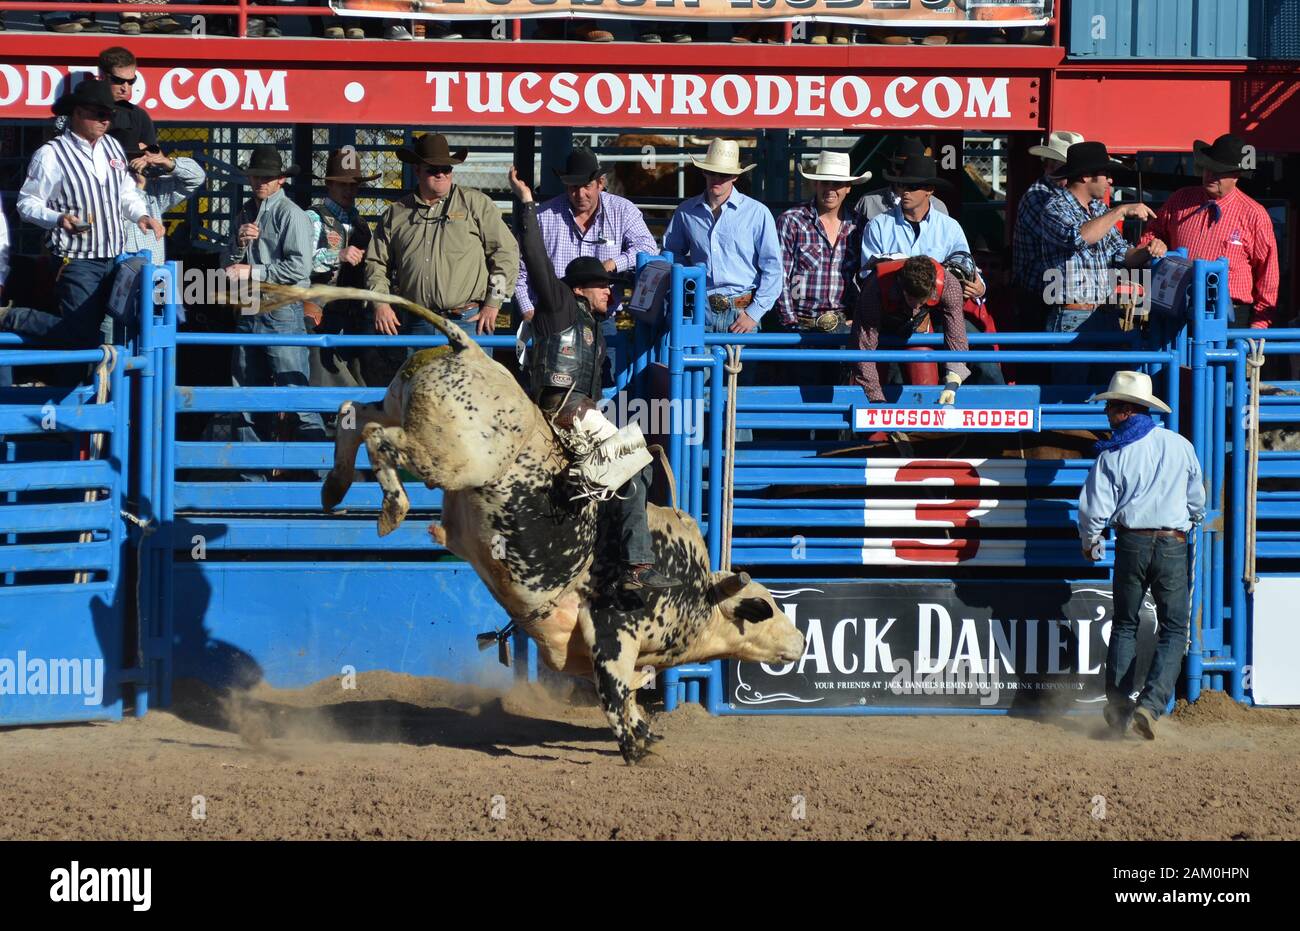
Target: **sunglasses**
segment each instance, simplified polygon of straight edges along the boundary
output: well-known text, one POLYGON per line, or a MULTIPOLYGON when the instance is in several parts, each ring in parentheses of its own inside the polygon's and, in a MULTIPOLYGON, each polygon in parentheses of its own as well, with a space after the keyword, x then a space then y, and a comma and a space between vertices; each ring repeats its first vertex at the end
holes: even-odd
POLYGON ((451 175, 453 170, 451 166, 431 166, 427 165, 422 167, 422 172, 430 176, 447 175, 451 175))
POLYGON ((113 117, 113 111, 109 109, 81 107, 80 109, 87 113, 89 119, 96 121, 110 121, 113 117))
POLYGON ((138 75, 127 78, 119 77, 115 75, 110 75, 109 78, 114 85, 132 85, 136 82, 138 75))
POLYGON ((895 183, 893 186, 896 191, 903 192, 907 192, 921 190, 925 189, 927 185, 906 183, 895 183))

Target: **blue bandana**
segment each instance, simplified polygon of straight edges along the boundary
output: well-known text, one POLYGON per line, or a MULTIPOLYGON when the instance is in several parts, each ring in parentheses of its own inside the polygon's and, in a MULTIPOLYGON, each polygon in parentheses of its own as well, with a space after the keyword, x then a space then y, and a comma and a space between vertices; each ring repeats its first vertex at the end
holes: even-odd
POLYGON ((1156 426, 1155 422, 1149 414, 1132 414, 1117 429, 1113 430, 1110 439, 1097 441, 1095 448, 1098 455, 1106 451, 1118 450, 1143 438, 1156 426))

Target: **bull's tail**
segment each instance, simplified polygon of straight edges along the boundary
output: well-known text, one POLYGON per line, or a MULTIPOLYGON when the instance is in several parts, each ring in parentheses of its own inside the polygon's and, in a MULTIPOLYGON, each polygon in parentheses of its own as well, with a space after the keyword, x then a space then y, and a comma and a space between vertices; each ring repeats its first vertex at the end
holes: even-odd
POLYGON ((317 284, 306 287, 268 283, 261 283, 258 312, 271 311, 295 302, 310 302, 323 305, 336 300, 361 300, 400 306, 427 321, 446 337, 454 350, 483 352, 482 348, 460 328, 441 316, 424 307, 397 295, 363 289, 317 284))

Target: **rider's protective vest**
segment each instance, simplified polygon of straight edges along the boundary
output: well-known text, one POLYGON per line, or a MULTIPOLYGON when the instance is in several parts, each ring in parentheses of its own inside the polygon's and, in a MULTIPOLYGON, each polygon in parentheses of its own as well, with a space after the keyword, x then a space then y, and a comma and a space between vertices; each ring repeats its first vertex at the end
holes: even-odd
POLYGON ((914 312, 908 306, 895 285, 898 274, 904 264, 904 260, 894 260, 878 263, 875 272, 882 305, 882 328, 899 335, 908 335, 914 332, 931 332, 930 310, 939 304, 945 282, 945 270, 943 265, 932 258, 936 273, 935 296, 925 302, 914 312))
POLYGON ((577 300, 577 318, 573 326, 552 334, 532 347, 529 360, 529 382, 533 398, 550 389, 573 390, 573 397, 584 396, 593 400, 601 399, 601 381, 605 347, 604 335, 584 298, 577 300))

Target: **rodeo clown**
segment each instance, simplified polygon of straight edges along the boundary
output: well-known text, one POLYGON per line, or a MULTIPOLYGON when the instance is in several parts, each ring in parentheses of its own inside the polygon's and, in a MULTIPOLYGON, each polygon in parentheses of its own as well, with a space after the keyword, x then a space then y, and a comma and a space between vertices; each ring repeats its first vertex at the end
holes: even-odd
POLYGON ((651 458, 639 426, 633 422, 617 429, 595 405, 601 394, 601 373, 606 351, 605 338, 599 322, 609 312, 611 277, 601 260, 583 255, 569 262, 563 280, 556 276, 542 239, 531 190, 512 167, 509 174, 510 188, 521 204, 521 253, 534 295, 534 316, 520 331, 520 341, 530 325, 534 344, 525 365, 532 400, 540 407, 575 460, 571 475, 586 494, 605 502, 622 551, 624 570, 618 585, 625 591, 671 588, 681 584, 654 569, 654 556, 644 507, 651 476, 651 458))

